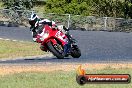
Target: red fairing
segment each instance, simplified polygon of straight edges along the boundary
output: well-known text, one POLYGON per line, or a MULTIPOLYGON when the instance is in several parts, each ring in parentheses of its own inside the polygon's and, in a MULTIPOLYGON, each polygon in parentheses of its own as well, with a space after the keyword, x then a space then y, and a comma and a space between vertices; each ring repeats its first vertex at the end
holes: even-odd
POLYGON ((57 44, 56 40, 52 39, 49 39, 48 41, 47 39, 47 44, 50 40, 53 44, 53 45, 57 44))
POLYGON ((61 43, 64 46, 67 43, 67 38, 65 34, 58 30, 58 29, 52 29, 50 26, 46 25, 44 26, 44 28, 43 28, 43 32, 37 36, 37 42, 41 43, 41 45, 43 45, 46 46, 47 42, 51 41, 53 44, 57 44, 57 41, 61 42, 61 43), (56 40, 57 40, 57 41, 56 40))
POLYGON ((40 41, 41 36, 39 35, 37 35, 36 43, 37 42, 38 43, 42 43, 41 39, 40 41))

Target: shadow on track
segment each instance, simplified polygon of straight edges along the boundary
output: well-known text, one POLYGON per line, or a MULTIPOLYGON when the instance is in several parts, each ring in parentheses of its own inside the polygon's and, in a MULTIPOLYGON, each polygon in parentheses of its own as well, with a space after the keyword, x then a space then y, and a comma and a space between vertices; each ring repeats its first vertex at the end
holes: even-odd
MULTIPOLYGON (((35 59, 23 59, 26 60, 43 60, 41 61, 45 60, 49 60, 50 59, 48 59, 38 58, 39 59, 33 58, 35 59)), ((50 61, 52 59, 56 59, 59 60, 57 59, 59 58, 51 58, 50 61)), ((72 59, 70 58, 62 58, 65 59, 72 59)), ((59 59, 60 60, 61 60, 63 59, 59 59)))
POLYGON ((49 58, 48 56, 48 58, 44 57, 42 58, 32 58, 24 59, 26 58, 21 59, 9 60, 0 61, 0 63, 5 64, 36 64, 40 63, 53 62, 67 62, 67 60, 70 61, 68 60, 72 61, 70 60, 74 58, 70 58, 58 59, 54 57, 49 58))

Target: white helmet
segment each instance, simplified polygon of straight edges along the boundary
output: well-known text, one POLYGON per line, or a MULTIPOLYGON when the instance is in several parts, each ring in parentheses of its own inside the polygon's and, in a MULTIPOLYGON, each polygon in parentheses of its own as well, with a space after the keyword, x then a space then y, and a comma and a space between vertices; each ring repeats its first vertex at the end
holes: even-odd
POLYGON ((31 14, 30 18, 29 19, 29 24, 33 26, 35 25, 38 20, 39 22, 40 18, 35 14, 31 14))

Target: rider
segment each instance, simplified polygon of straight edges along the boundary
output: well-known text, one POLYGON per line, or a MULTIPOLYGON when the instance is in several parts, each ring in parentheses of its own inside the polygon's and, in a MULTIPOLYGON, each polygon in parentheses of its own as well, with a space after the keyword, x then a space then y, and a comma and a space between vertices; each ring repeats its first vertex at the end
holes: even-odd
MULTIPOLYGON (((30 30, 32 31, 33 41, 39 43, 41 43, 41 36, 42 32, 43 32, 41 27, 39 27, 43 24, 47 24, 53 28, 53 29, 57 29, 57 26, 54 21, 49 21, 51 20, 45 19, 41 20, 36 14, 31 14, 31 17, 29 19, 29 24, 31 25, 30 30)), ((68 49, 68 45, 66 44, 64 47, 64 55, 66 55, 68 49)), ((45 47, 42 45, 41 44, 40 48, 42 51, 46 51, 45 47)), ((68 29, 64 27, 63 26, 64 31, 68 31, 68 29)))

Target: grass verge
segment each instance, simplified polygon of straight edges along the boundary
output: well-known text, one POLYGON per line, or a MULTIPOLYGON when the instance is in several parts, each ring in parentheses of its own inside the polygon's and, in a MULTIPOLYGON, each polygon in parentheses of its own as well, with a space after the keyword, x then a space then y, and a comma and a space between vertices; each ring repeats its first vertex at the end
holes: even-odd
POLYGON ((18 42, 10 41, 0 40, 0 59, 7 58, 15 58, 20 57, 33 56, 40 55, 44 55, 46 52, 41 51, 39 47, 39 44, 31 42, 18 42))
MULTIPOLYGON (((78 85, 76 82, 76 72, 74 71, 55 71, 51 72, 28 72, 28 73, 26 72, 9 75, 6 75, 2 77, 1 75, 0 80, 0 88, 83 88, 81 87, 86 88, 130 88, 132 87, 132 83, 128 84, 86 84, 83 86, 78 85)), ((121 74, 125 73, 123 74, 128 74, 128 72, 131 76, 132 74, 132 69, 128 68, 122 68, 114 69, 109 67, 108 69, 108 67, 103 69, 98 70, 92 69, 94 70, 87 70, 87 73, 100 74, 110 74, 112 73, 117 74, 115 73, 120 74, 121 72, 121 74)))

